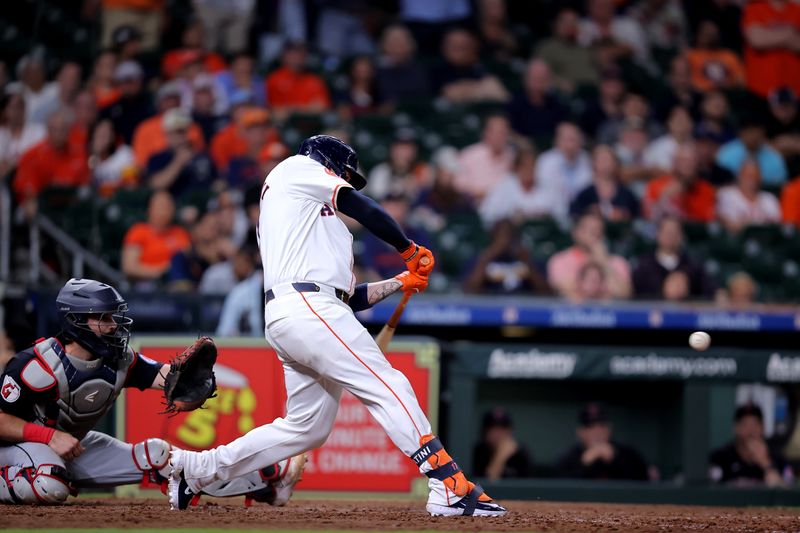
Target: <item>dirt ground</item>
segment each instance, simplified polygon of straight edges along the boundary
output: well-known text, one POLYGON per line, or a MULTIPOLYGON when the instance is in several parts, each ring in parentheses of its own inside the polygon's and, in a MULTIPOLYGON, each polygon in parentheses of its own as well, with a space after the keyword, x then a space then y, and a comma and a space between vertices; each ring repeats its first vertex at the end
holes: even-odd
POLYGON ((73 499, 68 504, 57 507, 36 507, 4 506, 0 507, 0 528, 37 528, 46 527, 93 528, 112 527, 125 528, 182 527, 268 529, 410 530, 584 532, 610 531, 631 532, 691 531, 714 532, 759 532, 800 531, 800 509, 727 508, 663 505, 631 505, 539 502, 505 502, 510 511, 504 518, 434 518, 426 515, 423 502, 342 501, 294 500, 283 508, 273 508, 259 503, 246 510, 241 500, 207 502, 180 514, 169 511, 166 503, 159 500, 73 499))

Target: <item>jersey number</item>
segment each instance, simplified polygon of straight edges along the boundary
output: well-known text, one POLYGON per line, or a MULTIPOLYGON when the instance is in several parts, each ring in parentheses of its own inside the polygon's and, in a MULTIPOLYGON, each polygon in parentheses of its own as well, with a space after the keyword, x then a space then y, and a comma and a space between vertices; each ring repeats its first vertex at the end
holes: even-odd
POLYGON ((324 204, 321 210, 320 216, 333 216, 334 212, 328 205, 324 204))

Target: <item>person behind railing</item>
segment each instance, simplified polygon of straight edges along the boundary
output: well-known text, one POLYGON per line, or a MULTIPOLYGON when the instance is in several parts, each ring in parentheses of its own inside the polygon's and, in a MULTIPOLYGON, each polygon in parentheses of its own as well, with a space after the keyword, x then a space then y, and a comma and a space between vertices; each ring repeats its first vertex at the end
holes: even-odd
POLYGON ((579 414, 579 426, 576 431, 579 442, 566 452, 557 462, 556 469, 559 477, 591 479, 645 480, 657 478, 657 473, 654 467, 650 468, 640 452, 633 448, 622 444, 612 439, 612 427, 605 409, 601 404, 592 402, 586 405, 579 414))
POLYGON ((78 146, 69 142, 69 133, 74 121, 74 112, 69 108, 61 108, 51 113, 47 120, 47 137, 24 153, 20 159, 13 185, 18 200, 29 217, 35 215, 37 197, 42 190, 50 186, 77 187, 85 185, 89 182, 89 174, 85 146, 78 146))
POLYGON ((473 475, 495 481, 502 478, 522 478, 532 476, 532 463, 531 456, 527 448, 516 439, 513 433, 513 424, 509 413, 501 407, 495 407, 484 414, 483 419, 480 439, 474 448, 473 457, 473 475))
POLYGON ((231 262, 234 273, 238 281, 225 297, 216 332, 216 336, 262 336, 264 327, 263 320, 264 309, 263 286, 263 274, 260 268, 260 257, 257 249, 246 246, 237 251, 231 262))
POLYGON ((5 91, 0 102, 0 110, 2 110, 2 117, 0 117, 0 179, 4 178, 7 174, 16 168, 20 156, 30 148, 44 139, 47 131, 43 125, 35 122, 26 121, 26 108, 21 85, 16 88, 9 86, 5 91))
POLYGON ((159 279, 168 270, 172 256, 190 245, 190 237, 187 231, 174 223, 175 205, 172 196, 166 191, 159 191, 152 195, 148 203, 147 221, 135 224, 129 229, 123 240, 121 264, 123 273, 131 280, 151 283, 159 279))
POLYGON ((763 413, 760 407, 751 403, 738 406, 734 415, 734 437, 732 441, 711 453, 709 459, 709 478, 716 483, 750 486, 763 484, 770 487, 786 486, 782 475, 785 465, 783 457, 776 450, 771 450, 764 436, 763 413))

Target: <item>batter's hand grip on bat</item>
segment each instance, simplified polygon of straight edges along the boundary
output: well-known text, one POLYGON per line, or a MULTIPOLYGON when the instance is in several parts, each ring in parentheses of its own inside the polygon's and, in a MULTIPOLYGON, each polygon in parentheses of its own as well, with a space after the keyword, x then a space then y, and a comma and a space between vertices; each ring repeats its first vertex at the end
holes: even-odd
POLYGON ((425 247, 412 242, 410 246, 400 253, 406 263, 409 271, 420 276, 425 276, 429 275, 433 268, 435 263, 434 257, 431 251, 425 247))

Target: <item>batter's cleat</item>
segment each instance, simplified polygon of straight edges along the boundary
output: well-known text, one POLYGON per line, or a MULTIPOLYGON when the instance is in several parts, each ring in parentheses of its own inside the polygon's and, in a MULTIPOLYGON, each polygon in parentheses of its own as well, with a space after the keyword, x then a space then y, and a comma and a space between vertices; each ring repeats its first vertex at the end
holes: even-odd
POLYGON ((425 508, 431 516, 455 516, 500 517, 507 514, 507 509, 493 502, 483 491, 479 485, 474 485, 472 489, 469 493, 458 501, 450 505, 443 505, 429 502, 425 508))
POLYGON ((181 467, 171 467, 169 476, 167 492, 170 505, 170 510, 184 510, 193 504, 196 504, 200 494, 195 494, 188 485, 183 474, 181 467))

